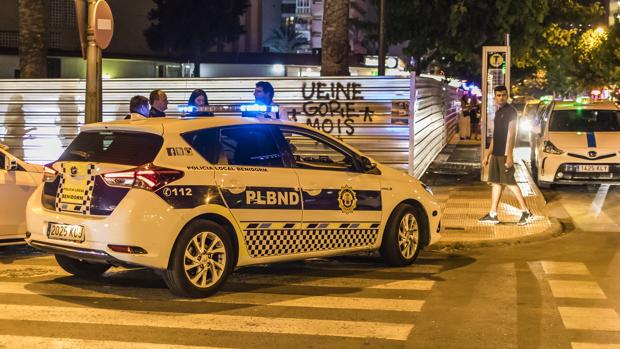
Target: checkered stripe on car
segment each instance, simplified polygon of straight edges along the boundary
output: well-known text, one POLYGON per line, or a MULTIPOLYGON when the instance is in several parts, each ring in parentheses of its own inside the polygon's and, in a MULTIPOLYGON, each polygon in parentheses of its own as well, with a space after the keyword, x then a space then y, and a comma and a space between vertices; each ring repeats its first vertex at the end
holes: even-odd
POLYGON ((66 175, 70 175, 69 170, 64 164, 61 164, 62 174, 55 200, 55 208, 58 212, 62 211, 77 212, 81 213, 85 215, 89 215, 91 206, 92 196, 94 190, 95 178, 94 172, 95 166, 94 164, 89 164, 87 168, 87 174, 88 178, 86 182, 86 188, 84 195, 85 200, 82 201, 81 205, 67 204, 63 204, 61 201, 66 175))
MULTIPOLYGON (((249 253, 251 257, 263 257, 289 255, 302 253, 344 249, 374 245, 378 237, 379 229, 375 228, 368 228, 364 229, 252 229, 244 230, 244 239, 249 253)), ((378 223, 371 226, 378 226, 378 223)))

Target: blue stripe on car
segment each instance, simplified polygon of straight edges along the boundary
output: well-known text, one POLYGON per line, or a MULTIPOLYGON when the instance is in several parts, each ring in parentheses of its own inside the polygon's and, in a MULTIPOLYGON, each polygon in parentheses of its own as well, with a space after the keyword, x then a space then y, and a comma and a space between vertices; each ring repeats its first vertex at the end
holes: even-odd
POLYGON ((588 132, 587 135, 587 143, 589 148, 593 148, 596 147, 596 141, 594 132, 588 132))

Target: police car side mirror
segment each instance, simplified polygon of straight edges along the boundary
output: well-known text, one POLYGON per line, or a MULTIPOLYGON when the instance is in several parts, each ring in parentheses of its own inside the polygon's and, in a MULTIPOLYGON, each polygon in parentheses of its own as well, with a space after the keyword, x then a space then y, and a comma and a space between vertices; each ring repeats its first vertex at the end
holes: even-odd
POLYGON ((5 170, 8 171, 16 171, 18 167, 17 164, 16 160, 11 158, 7 158, 5 164, 5 170))
POLYGON ((363 155, 360 159, 360 160, 362 167, 366 172, 371 171, 377 167, 378 166, 374 163, 368 158, 364 156, 363 155))

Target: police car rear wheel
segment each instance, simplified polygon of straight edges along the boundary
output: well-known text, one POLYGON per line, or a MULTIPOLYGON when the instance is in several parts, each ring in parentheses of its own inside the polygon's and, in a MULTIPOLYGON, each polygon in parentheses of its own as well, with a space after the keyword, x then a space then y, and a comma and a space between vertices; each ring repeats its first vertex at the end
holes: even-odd
POLYGON ((405 266, 411 264, 417 257, 421 248, 420 244, 422 231, 422 224, 421 215, 418 209, 410 205, 404 204, 397 207, 391 217, 387 224, 381 248, 381 254, 387 264, 393 266, 405 266))
POLYGON ((69 273, 80 277, 91 278, 99 276, 107 271, 112 265, 100 263, 93 263, 77 259, 62 255, 56 254, 55 258, 57 262, 61 267, 61 268, 69 273))
POLYGON ((164 273, 164 279, 173 294, 184 297, 199 298, 208 296, 216 292, 223 284, 227 278, 232 268, 232 246, 228 233, 219 225, 210 221, 200 220, 192 223, 185 228, 176 242, 168 269, 164 273))

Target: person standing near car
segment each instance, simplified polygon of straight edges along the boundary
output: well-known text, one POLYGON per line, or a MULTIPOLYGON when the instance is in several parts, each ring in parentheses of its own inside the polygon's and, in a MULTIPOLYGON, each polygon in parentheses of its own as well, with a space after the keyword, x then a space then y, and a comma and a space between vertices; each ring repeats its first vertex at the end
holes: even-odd
POLYGON ((192 117, 209 116, 215 116, 212 112, 207 111, 203 111, 197 110, 201 107, 207 106, 209 105, 207 96, 204 90, 200 89, 195 89, 191 94, 188 101, 188 106, 196 107, 197 109, 185 115, 192 117))
MULTIPOLYGON (((264 81, 260 81, 256 83, 254 91, 255 105, 272 107, 270 106, 279 106, 273 102, 275 91, 271 83, 264 81)), ((246 111, 242 113, 242 117, 256 117, 265 118, 280 119, 289 120, 285 113, 279 111, 275 112, 251 111, 246 111)))
POLYGON ((508 103, 508 92, 506 87, 501 85, 494 88, 495 97, 495 101, 498 108, 495 113, 493 135, 489 150, 484 160, 484 166, 488 165, 488 181, 492 187, 492 198, 491 207, 489 213, 478 220, 481 223, 497 224, 499 221, 497 214, 497 210, 504 186, 507 186, 515 195, 522 211, 521 217, 517 223, 519 225, 524 225, 528 223, 532 216, 525 203, 522 193, 515 180, 514 175, 515 170, 514 167, 513 152, 516 136, 517 110, 508 103))
POLYGON ((135 120, 144 119, 149 116, 149 102, 146 97, 139 95, 135 95, 137 96, 132 97, 130 101, 130 113, 125 118, 125 120, 135 120))
POLYGON ((167 109, 168 101, 167 96, 165 92, 159 89, 152 91, 149 96, 149 100, 151 107, 149 117, 166 117, 165 110, 167 109))

